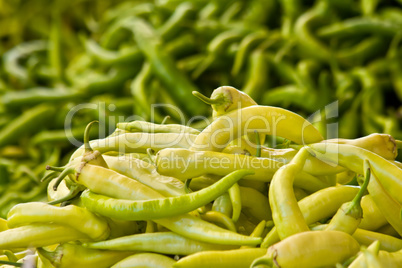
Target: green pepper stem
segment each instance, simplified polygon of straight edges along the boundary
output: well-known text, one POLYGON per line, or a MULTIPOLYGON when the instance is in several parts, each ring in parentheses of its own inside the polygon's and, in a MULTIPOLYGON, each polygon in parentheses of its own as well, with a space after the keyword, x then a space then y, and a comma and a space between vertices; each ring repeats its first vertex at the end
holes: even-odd
POLYGON ((168 115, 166 116, 165 116, 161 123, 161 125, 165 124, 168 119, 170 119, 170 116, 168 115))
POLYGON ((51 172, 45 176, 41 179, 41 182, 45 182, 54 178, 58 176, 57 175, 58 171, 55 171, 51 172))
POLYGON ((0 264, 9 265, 11 265, 17 267, 22 267, 23 264, 21 263, 19 263, 7 261, 0 260, 0 264))
POLYGON ((68 168, 64 169, 57 179, 54 185, 53 186, 53 190, 56 191, 57 191, 57 189, 60 184, 67 175, 75 173, 74 172, 74 168, 68 168))
POLYGON ((48 165, 46 166, 46 170, 49 170, 57 172, 62 172, 64 169, 64 167, 56 167, 48 165))
POLYGON ((255 132, 255 136, 257 148, 256 153, 256 157, 261 157, 261 146, 260 137, 257 130, 253 131, 255 132))
POLYGON ((15 254, 11 251, 9 250, 5 250, 4 252, 4 256, 5 255, 8 257, 9 261, 13 262, 17 262, 18 260, 18 259, 15 254))
POLYGON ((189 187, 192 179, 186 179, 185 181, 184 188, 186 192, 186 193, 190 193, 192 192, 190 188, 189 187))
POLYGON ((56 253, 54 252, 50 252, 42 248, 37 248, 38 253, 41 257, 42 256, 48 260, 53 264, 56 257, 56 253))
POLYGON ((214 99, 209 98, 199 92, 195 91, 193 91, 192 94, 196 97, 198 98, 205 103, 211 105, 220 104, 224 102, 224 98, 222 97, 221 97, 214 99))
MULTIPOLYGON (((254 260, 250 267, 256 268, 257 267, 272 267, 276 261, 273 254, 271 254, 268 256, 266 255, 261 257, 254 260)), ((279 265, 278 267, 280 267, 279 265)))
POLYGON ((59 199, 48 202, 49 205, 54 205, 62 203, 66 201, 68 201, 76 197, 79 193, 78 187, 74 185, 71 188, 69 193, 65 196, 59 199))
POLYGON ((370 168, 368 168, 366 173, 364 181, 359 191, 352 201, 351 202, 348 210, 347 213, 350 212, 353 207, 360 206, 360 203, 363 196, 367 189, 370 179, 370 168))
POLYGON ((93 152, 92 148, 91 148, 89 140, 89 136, 90 130, 93 124, 95 123, 99 123, 99 121, 95 120, 91 122, 86 126, 84 133, 84 148, 86 153, 88 153, 93 152))

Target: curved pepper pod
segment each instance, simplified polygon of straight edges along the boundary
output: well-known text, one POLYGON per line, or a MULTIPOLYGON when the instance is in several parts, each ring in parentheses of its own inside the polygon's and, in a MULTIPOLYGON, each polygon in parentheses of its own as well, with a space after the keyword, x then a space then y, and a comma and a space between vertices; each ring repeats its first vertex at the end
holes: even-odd
POLYGON ((256 260, 252 263, 251 267, 256 267, 259 265, 276 265, 283 268, 290 267, 314 267, 333 266, 338 263, 341 263, 359 252, 360 247, 358 243, 351 235, 338 231, 308 231, 293 235, 268 248, 266 255, 256 260))
POLYGON ((370 170, 369 166, 372 166, 366 160, 365 163, 366 173, 370 173, 371 177, 370 182, 368 186, 368 192, 383 215, 389 223, 398 233, 400 236, 402 233, 402 222, 400 216, 402 209, 402 205, 399 203, 387 193, 381 184, 378 180, 376 174, 370 170))
POLYGON ((63 207, 58 207, 39 202, 32 202, 15 205, 9 212, 7 218, 7 223, 9 228, 13 228, 34 223, 38 223, 48 224, 53 223, 67 226, 78 230, 89 237, 94 240, 103 240, 108 238, 110 233, 109 227, 106 221, 98 216, 87 210, 87 209, 71 205, 63 207))
POLYGON ((269 202, 271 207, 273 220, 276 226, 280 238, 283 239, 298 233, 308 231, 309 229, 301 211, 293 190, 293 184, 296 174, 302 170, 307 157, 310 153, 304 148, 302 148, 291 161, 276 172, 271 182, 269 189, 269 202))
POLYGON ((84 244, 84 246, 92 249, 115 250, 141 251, 146 252, 152 252, 171 255, 190 255, 200 251, 223 250, 233 249, 237 246, 221 245, 206 243, 186 238, 175 233, 171 232, 157 232, 155 233, 150 233, 136 234, 129 236, 121 237, 110 240, 84 244))
POLYGON ((402 202, 402 195, 400 194, 402 191, 402 169, 401 169, 393 163, 378 155, 365 149, 351 145, 327 143, 317 143, 309 145, 310 148, 316 152, 316 157, 321 160, 327 163, 331 163, 343 166, 358 174, 364 174, 365 171, 363 166, 365 160, 370 161, 371 170, 376 176, 386 191, 401 204, 402 202))
POLYGON ((268 106, 259 106, 257 105, 235 110, 220 117, 214 121, 198 135, 190 149, 200 151, 221 151, 233 140, 239 137, 253 132, 257 130, 259 134, 273 135, 285 138, 300 144, 308 144, 322 141, 323 138, 317 129, 310 123, 302 117, 288 110, 280 108, 268 106))
POLYGON ((136 201, 110 198, 106 196, 96 194, 86 190, 81 196, 82 202, 87 209, 93 212, 109 217, 122 220, 148 220, 157 219, 174 216, 190 212, 214 200, 225 192, 244 176, 254 173, 252 172, 254 171, 242 169, 231 173, 212 185, 199 191, 176 197, 171 197, 146 200, 140 200, 136 201))

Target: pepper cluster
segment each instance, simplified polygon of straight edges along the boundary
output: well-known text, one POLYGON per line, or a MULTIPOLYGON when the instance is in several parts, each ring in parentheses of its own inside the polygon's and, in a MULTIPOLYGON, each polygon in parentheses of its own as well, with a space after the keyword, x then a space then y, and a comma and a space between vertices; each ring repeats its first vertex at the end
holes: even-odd
POLYGON ((102 267, 354 267, 366 267, 373 264, 377 267, 398 267, 402 261, 402 196, 402 164, 395 160, 401 142, 386 134, 373 134, 357 139, 324 139, 319 131, 301 116, 283 108, 257 105, 250 96, 232 87, 225 86, 215 89, 210 98, 193 93, 213 105, 213 121, 201 131, 188 126, 176 124, 158 124, 140 121, 117 124, 117 132, 104 139, 90 140, 89 135, 93 122, 86 127, 83 146, 77 149, 64 167, 48 166, 43 182, 48 188, 48 202, 29 202, 16 205, 9 212, 6 220, 1 220, 0 247, 6 255, 0 257, 0 263, 19 266, 23 263, 34 262, 39 267, 71 267, 75 266, 102 267), (274 135, 287 139, 281 149, 265 147, 265 139, 274 135), (35 254, 24 256, 26 247, 38 249, 35 254))
MULTIPOLYGON (((100 131, 104 138, 113 131, 116 122, 123 121, 133 114, 146 120, 161 123, 165 114, 171 114, 171 121, 178 123, 177 115, 166 107, 152 109, 151 103, 170 104, 180 108, 186 116, 206 115, 207 111, 190 95, 193 89, 209 96, 211 89, 224 85, 232 85, 244 91, 261 104, 275 105, 296 111, 304 116, 321 109, 332 101, 338 101, 340 120, 339 131, 342 138, 355 138, 372 133, 388 133, 401 140, 401 44, 402 13, 399 1, 353 0, 332 1, 324 0, 303 2, 299 0, 273 1, 204 0, 190 1, 163 0, 159 1, 58 1, 35 0, 5 2, 0 12, 1 43, 0 82, 0 155, 1 192, 12 189, 0 199, 0 216, 4 217, 11 206, 21 201, 42 200, 44 191, 38 184, 42 171, 39 164, 65 164, 73 148, 69 141, 82 138, 87 121, 100 120, 100 131), (74 107, 85 102, 87 108, 77 111, 65 131, 65 118, 74 107)), ((325 120, 317 120, 316 127, 325 135, 327 130, 325 120)))

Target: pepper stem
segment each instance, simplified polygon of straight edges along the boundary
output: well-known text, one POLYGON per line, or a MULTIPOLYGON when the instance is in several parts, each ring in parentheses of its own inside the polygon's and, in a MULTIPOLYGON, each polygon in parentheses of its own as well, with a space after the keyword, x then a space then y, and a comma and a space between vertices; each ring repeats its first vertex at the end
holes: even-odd
POLYGON ((37 248, 38 253, 41 257, 42 256, 48 260, 53 264, 56 257, 56 253, 54 252, 50 252, 42 248, 37 248))
POLYGON ((260 137, 257 130, 254 131, 255 135, 256 143, 257 147, 256 150, 257 148, 256 153, 256 157, 261 157, 261 146, 260 137))
MULTIPOLYGON (((266 254, 266 255, 261 257, 254 260, 250 267, 254 268, 261 267, 271 267, 275 264, 274 263, 276 264, 276 262, 274 254, 266 254)), ((280 267, 279 265, 278 267, 280 267)))
POLYGON ((18 260, 18 259, 15 254, 11 251, 9 250, 5 250, 4 252, 4 256, 5 254, 9 260, 9 261, 13 262, 17 262, 18 260))
POLYGON ((365 178, 363 183, 359 191, 352 201, 351 202, 348 211, 346 211, 346 214, 350 212, 354 207, 359 206, 362 198, 367 189, 370 179, 370 167, 368 167, 365 171, 365 178))
POLYGON ((9 265, 10 265, 17 267, 22 267, 23 263, 19 263, 7 261, 0 260, 0 264, 9 265))
POLYGON ((161 123, 161 125, 165 124, 167 120, 171 118, 168 114, 167 116, 165 116, 161 123))
POLYGON ((186 179, 185 181, 184 188, 186 192, 186 193, 190 193, 192 192, 190 188, 189 187, 192 180, 193 179, 186 179))
POLYGON ((41 179, 41 182, 44 182, 52 179, 56 177, 57 177, 57 175, 58 171, 54 171, 49 173, 41 179))
POLYGON ((193 91, 192 94, 196 97, 198 98, 205 103, 211 105, 220 104, 224 102, 224 97, 221 97, 214 99, 209 98, 199 92, 195 91, 193 91))
POLYGON ((56 167, 48 165, 46 166, 46 170, 49 170, 57 172, 62 172, 64 169, 64 167, 56 167))
POLYGON ((99 123, 99 121, 95 120, 91 122, 86 126, 84 134, 84 148, 86 153, 90 153, 94 151, 93 150, 90 145, 89 139, 89 135, 90 131, 91 128, 94 123, 99 123))
POLYGON ((70 192, 65 196, 59 199, 48 202, 49 205, 54 205, 62 203, 66 201, 68 201, 76 197, 79 193, 78 187, 74 185, 72 186, 71 187, 70 192))
POLYGON ((53 186, 53 190, 56 191, 57 191, 57 189, 60 184, 67 175, 75 173, 74 172, 74 168, 68 168, 64 169, 57 179, 54 185, 53 186))

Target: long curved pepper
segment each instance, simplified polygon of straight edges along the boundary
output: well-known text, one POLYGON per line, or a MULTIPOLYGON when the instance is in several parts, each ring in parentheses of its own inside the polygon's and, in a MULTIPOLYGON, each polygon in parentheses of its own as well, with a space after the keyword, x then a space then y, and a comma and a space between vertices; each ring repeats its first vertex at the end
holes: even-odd
POLYGON ((289 236, 302 232, 309 231, 309 228, 303 216, 293 190, 293 182, 297 173, 298 173, 302 170, 307 157, 310 154, 307 148, 302 148, 290 162, 290 163, 280 168, 275 174, 271 182, 269 189, 269 200, 272 212, 272 217, 276 227, 280 238, 283 239, 289 236))
POLYGON ((400 203, 402 203, 402 181, 400 178, 402 177, 402 169, 380 156, 372 152, 355 146, 343 144, 321 143, 318 143, 309 145, 316 153, 317 158, 328 163, 335 163, 349 169, 358 174, 364 174, 364 161, 367 160, 370 162, 371 172, 375 174, 381 184, 388 193, 400 203))
POLYGON ((217 182, 213 185, 199 191, 176 197, 171 197, 163 199, 143 200, 134 201, 128 200, 122 200, 110 198, 106 196, 96 194, 85 190, 81 196, 81 199, 85 207, 91 211, 108 217, 124 220, 145 220, 158 219, 187 213, 209 203, 224 193, 236 182, 246 175, 254 173, 254 171, 242 169, 242 170, 234 171, 217 182))
POLYGON ((369 184, 370 178, 369 172, 365 178, 364 182, 359 191, 355 197, 351 202, 344 203, 337 212, 331 220, 326 229, 327 230, 335 230, 342 231, 351 235, 355 232, 359 225, 361 221, 363 216, 363 212, 361 204, 361 200, 366 191, 369 184))
POLYGON ((370 173, 372 178, 368 186, 368 190, 370 195, 374 201, 377 206, 380 210, 385 218, 398 233, 400 235, 402 235, 402 222, 400 218, 400 214, 402 210, 402 205, 389 195, 379 181, 375 173, 370 169, 371 163, 367 160, 365 160, 364 163, 365 172, 365 176, 370 176, 370 173))
POLYGON ((235 248, 235 246, 225 245, 221 245, 206 243, 186 238, 175 233, 171 232, 157 232, 151 233, 136 234, 98 242, 84 244, 85 247, 96 249, 110 250, 129 251, 140 251, 151 252, 175 255, 189 255, 197 252, 211 250, 226 250, 235 248))
POLYGON ((216 119, 198 135, 190 149, 198 151, 221 151, 233 140, 245 135, 248 131, 259 130, 259 134, 274 135, 285 138, 300 144, 308 144, 322 141, 323 138, 317 129, 310 123, 302 117, 288 110, 280 108, 268 106, 261 106, 257 105, 235 110, 227 114, 216 119))

